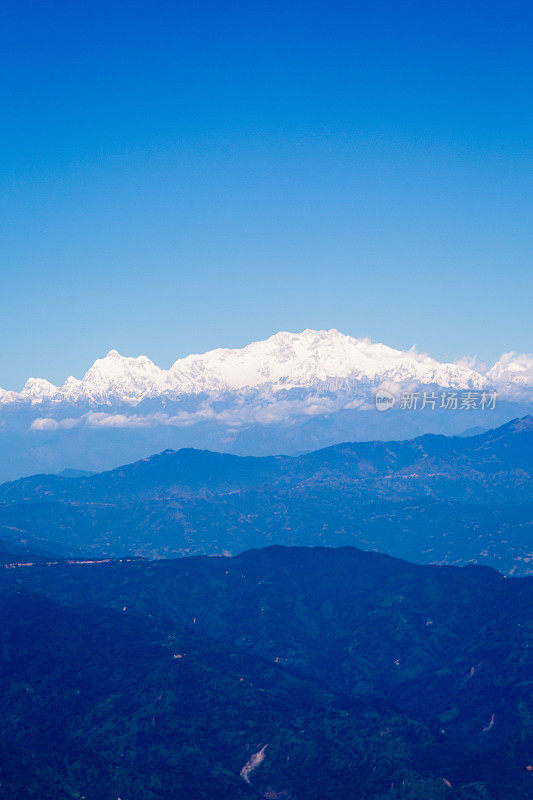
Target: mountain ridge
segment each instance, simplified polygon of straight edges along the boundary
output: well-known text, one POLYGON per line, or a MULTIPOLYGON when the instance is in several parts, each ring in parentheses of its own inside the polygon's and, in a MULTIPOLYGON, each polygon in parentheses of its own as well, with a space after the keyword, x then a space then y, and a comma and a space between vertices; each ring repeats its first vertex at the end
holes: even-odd
POLYGON ((513 397, 530 391, 533 386, 533 356, 506 353, 487 371, 483 372, 459 363, 442 363, 415 350, 401 351, 367 339, 350 337, 334 329, 318 331, 307 329, 300 333, 280 332, 263 341, 253 342, 240 349, 217 348, 202 354, 193 354, 176 360, 168 370, 160 368, 146 356, 124 357, 112 348, 103 359, 97 359, 81 380, 70 376, 60 388, 43 378, 29 378, 21 392, 0 389, 0 403, 53 401, 78 403, 83 400, 99 405, 117 399, 135 404, 144 398, 165 397, 174 398, 184 395, 212 394, 269 388, 273 391, 349 382, 380 384, 390 382, 401 384, 408 382, 459 389, 480 389, 497 388, 502 395, 513 397))
POLYGON ((186 446, 249 455, 296 454, 348 440, 399 440, 425 433, 458 434, 475 427, 489 429, 533 411, 533 357, 507 354, 488 373, 464 363, 443 364, 413 348, 404 352, 366 339, 347 336, 336 330, 314 331, 309 329, 297 334, 282 332, 240 349, 219 349, 179 359, 168 369, 161 369, 145 356, 127 358, 112 349, 105 358, 97 359, 81 379, 69 377, 60 389, 45 379, 30 378, 21 392, 0 390, 0 481, 41 472, 57 473, 68 467, 100 472, 165 449, 178 449, 186 446), (377 401, 384 397, 390 403, 384 406, 377 401))
POLYGON ((528 751, 530 736, 530 609, 533 578, 506 578, 487 568, 422 566, 353 548, 299 548, 271 547, 228 558, 201 557, 155 561, 37 564, 0 570, 0 604, 5 622, 0 635, 0 683, 6 674, 1 715, 0 748, 15 747, 11 758, 2 757, 1 782, 20 782, 19 771, 5 772, 13 757, 45 787, 56 774, 70 791, 51 790, 45 797, 72 797, 81 786, 98 800, 127 795, 152 800, 175 795, 199 798, 253 797, 316 800, 362 796, 370 800, 455 800, 529 798, 528 751), (263 752, 256 770, 243 771, 254 755, 263 752), (156 770, 163 782, 148 782, 156 770))
MULTIPOLYGON (((191 487, 201 487, 216 486, 216 479, 222 469, 222 476, 229 471, 231 487, 240 478, 244 487, 253 486, 255 478, 275 480, 283 478, 284 465, 303 465, 331 457, 338 462, 345 455, 353 458, 349 469, 356 469, 357 463, 367 458, 373 451, 386 459, 383 464, 393 469, 393 451, 397 451, 397 458, 406 462, 399 472, 429 457, 439 458, 450 453, 465 454, 478 448, 483 449, 503 438, 507 449, 505 456, 509 459, 513 433, 529 436, 525 444, 519 445, 518 459, 513 468, 520 468, 522 456, 525 465, 529 467, 528 446, 533 429, 533 415, 528 415, 520 419, 516 419, 488 431, 467 437, 463 436, 449 437, 439 434, 428 434, 391 443, 381 440, 365 442, 343 442, 296 456, 277 455, 271 456, 239 456, 235 454, 195 448, 168 449, 137 461, 95 474, 69 476, 58 474, 40 474, 0 484, 0 500, 8 498, 11 490, 38 482, 63 487, 67 490, 99 484, 114 477, 120 479, 134 473, 146 473, 153 469, 159 478, 173 476, 172 467, 179 462, 184 462, 177 475, 191 487), (195 482, 199 476, 200 484, 195 482)), ((133 498, 133 487, 128 485, 125 496, 133 498)), ((375 475, 377 470, 373 469, 368 472, 368 477, 375 475)), ((498 463, 493 454, 491 468, 498 463)), ((50 490, 40 488, 46 493, 50 490)))
POLYGON ((509 574, 529 574, 532 568, 531 527, 533 484, 533 419, 530 415, 471 438, 427 435, 402 442, 361 442, 341 444, 298 456, 245 457, 196 449, 172 450, 88 477, 69 478, 53 475, 37 475, 0 485, 0 538, 62 555, 170 557, 184 555, 234 553, 267 545, 354 545, 423 563, 484 563, 509 574))

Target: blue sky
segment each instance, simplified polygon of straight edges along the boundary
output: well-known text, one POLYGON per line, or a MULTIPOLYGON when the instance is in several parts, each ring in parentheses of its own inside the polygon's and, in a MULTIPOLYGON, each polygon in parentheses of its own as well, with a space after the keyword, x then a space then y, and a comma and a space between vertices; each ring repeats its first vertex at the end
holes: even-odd
POLYGON ((163 367, 180 356, 220 346, 240 346, 278 331, 333 327, 403 348, 415 344, 442 360, 475 353, 489 362, 506 350, 531 351, 532 247, 532 10, 528 2, 218 3, 142 2, 31 3, 4 3, 0 28, 1 90, 0 262, 2 271, 0 386, 19 389, 29 374, 61 382, 71 373, 79 377, 95 358, 114 348, 127 355, 146 354, 163 367))

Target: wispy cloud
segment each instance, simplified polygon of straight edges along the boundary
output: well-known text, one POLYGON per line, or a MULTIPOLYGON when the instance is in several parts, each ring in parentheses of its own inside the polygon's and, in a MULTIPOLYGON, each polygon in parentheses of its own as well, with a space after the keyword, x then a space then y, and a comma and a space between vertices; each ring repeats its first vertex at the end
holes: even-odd
POLYGON ((297 417, 312 417, 330 413, 342 407, 343 401, 327 397, 313 397, 294 399, 276 399, 271 402, 257 404, 249 403, 218 410, 209 404, 205 404, 193 412, 181 411, 172 415, 162 412, 151 413, 147 415, 98 412, 88 412, 77 418, 54 419, 49 417, 41 417, 34 420, 30 426, 33 431, 53 431, 81 426, 93 428, 147 428, 160 426, 185 427, 207 422, 213 422, 232 427, 241 427, 253 424, 276 424, 297 417))

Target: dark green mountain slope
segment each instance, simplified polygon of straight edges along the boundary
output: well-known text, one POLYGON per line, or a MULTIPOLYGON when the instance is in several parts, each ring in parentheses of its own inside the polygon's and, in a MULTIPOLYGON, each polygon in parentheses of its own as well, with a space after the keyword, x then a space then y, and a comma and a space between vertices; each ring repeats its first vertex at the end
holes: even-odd
POLYGON ((469 797, 459 788, 453 792, 442 777, 430 774, 428 759, 438 737, 428 724, 412 721, 378 700, 355 701, 331 694, 311 680, 297 676, 280 667, 216 643, 187 628, 163 626, 124 612, 64 607, 30 594, 1 595, 0 612, 5 622, 0 632, 0 682, 3 700, 0 710, 0 797, 57 800, 82 796, 88 800, 156 800, 169 797, 214 800, 261 797, 309 800, 352 797, 381 798, 469 797))
MULTIPOLYGON (((87 615, 105 604, 130 624, 130 615, 170 631, 188 631, 227 653, 251 658, 261 674, 276 675, 278 670, 328 696, 320 701, 328 707, 363 703, 364 713, 376 714, 380 745, 390 737, 396 765, 441 782, 420 797, 440 797, 445 777, 453 786, 452 797, 494 798, 527 797, 531 775, 524 769, 530 760, 533 711, 531 707, 533 579, 506 579, 490 569, 418 566, 378 554, 346 549, 273 548, 243 553, 234 559, 201 557, 157 562, 135 561, 98 564, 61 564, 4 569, 1 584, 4 592, 32 589, 68 607, 83 606, 87 615)), ((227 699, 235 725, 241 729, 250 711, 233 709, 234 699, 227 699)), ((364 737, 359 754, 373 753, 375 730, 364 737)), ((390 798, 419 796, 401 793, 395 772, 390 798)), ((382 797, 383 784, 353 796, 382 797)), ((338 796, 329 794, 306 795, 292 787, 290 797, 338 796)), ((324 728, 311 728, 317 742, 324 742, 324 728)), ((333 725, 343 742, 347 735, 338 721, 333 725)), ((366 716, 357 723, 358 731, 369 722, 366 716)), ((262 747, 265 741, 258 735, 253 746, 262 747)), ((262 689, 275 678, 263 678, 262 689)), ((330 771, 326 783, 334 780, 330 771)))

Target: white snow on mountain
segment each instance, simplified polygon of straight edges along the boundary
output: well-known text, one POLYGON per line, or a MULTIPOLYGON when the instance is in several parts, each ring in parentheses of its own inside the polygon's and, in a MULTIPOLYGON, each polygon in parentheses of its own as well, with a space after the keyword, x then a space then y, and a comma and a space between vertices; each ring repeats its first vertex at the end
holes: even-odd
POLYGON ((119 398, 124 401, 135 402, 147 396, 156 396, 164 393, 166 387, 166 377, 168 372, 158 367, 146 356, 132 357, 123 357, 116 350, 112 350, 102 359, 97 359, 92 366, 86 373, 80 382, 71 376, 67 381, 57 392, 70 400, 86 398, 105 403, 110 398, 119 398))
POLYGON ((0 403, 28 401, 33 403, 47 401, 76 403, 83 400, 93 405, 109 404, 118 401, 134 405, 144 398, 166 397, 175 399, 185 395, 215 394, 253 390, 273 393, 297 387, 335 389, 356 385, 376 386, 382 383, 413 383, 461 390, 494 387, 504 394, 511 396, 531 390, 533 386, 533 356, 506 354, 485 374, 463 364, 442 363, 415 350, 400 351, 364 338, 356 339, 333 329, 328 331, 305 330, 301 333, 280 332, 263 341, 253 343, 241 349, 216 349, 200 355, 191 355, 177 360, 169 370, 161 369, 145 356, 125 357, 112 349, 104 358, 96 360, 81 380, 70 376, 62 387, 56 387, 47 380, 30 378, 20 393, 0 390, 0 403))
POLYGON ((46 379, 38 378, 29 378, 23 388, 19 396, 23 399, 27 399, 33 401, 40 401, 55 397, 58 391, 57 387, 46 379))
POLYGON ((500 358, 486 374, 489 381, 493 382, 503 394, 526 394, 530 393, 533 386, 533 354, 517 354, 513 351, 502 355, 500 358))
POLYGON ((270 385, 279 388, 308 387, 321 383, 350 380, 364 382, 401 381, 410 380, 428 384, 435 383, 444 387, 453 386, 460 388, 483 388, 484 380, 477 372, 450 364, 441 364, 427 356, 414 351, 402 352, 366 339, 356 339, 334 330, 326 331, 306 330, 299 334, 281 332, 262 342, 255 342, 241 349, 230 350, 218 349, 202 355, 192 355, 175 362, 169 372, 183 392, 234 390, 270 385))

